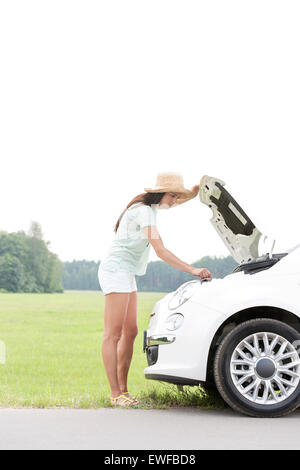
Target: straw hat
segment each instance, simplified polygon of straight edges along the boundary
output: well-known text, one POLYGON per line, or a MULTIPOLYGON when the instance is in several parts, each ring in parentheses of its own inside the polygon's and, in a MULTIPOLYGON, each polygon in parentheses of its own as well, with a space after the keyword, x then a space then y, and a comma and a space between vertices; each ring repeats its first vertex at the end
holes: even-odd
POLYGON ((194 197, 196 195, 192 191, 185 188, 184 185, 182 176, 178 173, 170 172, 165 172, 157 174, 156 184, 154 188, 144 188, 145 192, 155 193, 168 192, 172 192, 181 193, 180 200, 188 200, 194 197))

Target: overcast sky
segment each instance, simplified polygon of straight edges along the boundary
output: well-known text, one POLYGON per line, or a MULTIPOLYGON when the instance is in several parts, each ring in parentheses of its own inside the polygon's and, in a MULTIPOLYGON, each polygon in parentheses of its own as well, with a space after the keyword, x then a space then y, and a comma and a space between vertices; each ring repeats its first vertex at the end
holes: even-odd
MULTIPOLYGON (((161 0, 31 1, 2 0, 0 4, 0 116, 1 198, 0 229, 10 232, 29 229, 31 219, 39 222, 52 250, 64 261, 76 259, 99 260, 104 256, 114 236, 112 227, 128 202, 147 187, 155 185, 157 172, 172 171, 181 173, 187 188, 198 183, 204 174, 220 178, 259 229, 277 240, 276 253, 300 243, 299 205, 300 109, 300 1, 161 0)), ((157 225, 165 246, 181 259, 190 263, 205 255, 228 255, 227 250, 210 223, 211 211, 196 198, 179 207, 158 212, 157 225)), ((150 260, 158 259, 152 249, 150 260)))

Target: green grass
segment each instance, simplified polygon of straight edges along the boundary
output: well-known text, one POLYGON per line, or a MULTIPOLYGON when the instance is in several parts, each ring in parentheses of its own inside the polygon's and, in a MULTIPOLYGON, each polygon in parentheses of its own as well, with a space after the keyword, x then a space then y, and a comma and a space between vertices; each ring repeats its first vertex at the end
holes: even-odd
MULTIPOLYGON (((0 294, 0 340, 6 344, 6 363, 0 366, 0 407, 35 407, 48 408, 55 407, 94 408, 110 406, 109 389, 101 357, 101 344, 103 329, 104 295, 100 292, 86 291, 67 291, 63 294, 0 294)), ((138 293, 139 313, 139 334, 136 340, 134 355, 129 376, 130 391, 140 399, 140 408, 164 408, 172 406, 197 406, 209 408, 223 407, 223 402, 215 395, 208 395, 199 387, 184 387, 184 393, 178 393, 176 386, 158 382, 146 380, 143 371, 147 364, 142 348, 143 342, 143 331, 147 328, 149 316, 154 303, 165 295, 165 293, 138 293)))

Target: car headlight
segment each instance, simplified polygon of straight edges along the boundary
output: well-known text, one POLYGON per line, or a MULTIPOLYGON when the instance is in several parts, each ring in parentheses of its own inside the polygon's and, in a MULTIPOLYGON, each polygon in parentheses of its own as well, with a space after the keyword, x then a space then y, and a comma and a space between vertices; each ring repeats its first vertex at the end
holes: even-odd
POLYGON ((168 308, 172 310, 177 308, 189 299, 190 299, 196 290, 198 285, 199 285, 199 281, 195 280, 191 281, 189 281, 185 283, 176 290, 174 294, 171 298, 168 304, 168 308))
POLYGON ((178 313, 174 313, 169 316, 166 321, 166 327, 169 331, 173 331, 176 330, 182 326, 184 320, 184 316, 182 314, 178 313))

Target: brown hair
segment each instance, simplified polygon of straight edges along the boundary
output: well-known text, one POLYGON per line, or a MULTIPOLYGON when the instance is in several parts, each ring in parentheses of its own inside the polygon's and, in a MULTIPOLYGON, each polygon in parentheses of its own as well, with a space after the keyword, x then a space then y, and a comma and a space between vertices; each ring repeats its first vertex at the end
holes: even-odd
POLYGON ((153 204, 158 204, 166 193, 165 192, 161 193, 151 193, 145 192, 147 193, 142 193, 133 198, 126 207, 120 216, 116 223, 114 228, 114 232, 117 232, 121 219, 127 209, 131 206, 136 203, 140 203, 140 202, 146 205, 150 206, 153 204))

